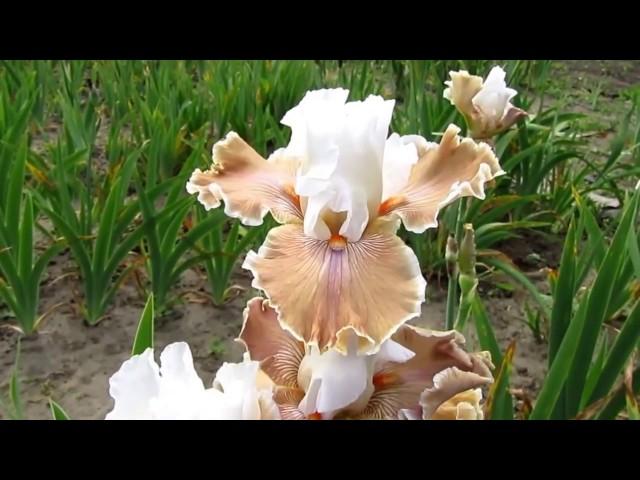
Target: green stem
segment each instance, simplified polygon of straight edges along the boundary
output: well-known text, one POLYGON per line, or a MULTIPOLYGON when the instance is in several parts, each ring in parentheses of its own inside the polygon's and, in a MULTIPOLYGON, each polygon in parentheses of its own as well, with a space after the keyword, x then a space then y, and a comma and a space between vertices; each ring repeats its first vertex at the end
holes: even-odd
MULTIPOLYGON (((449 264, 447 269, 448 277, 448 283, 447 300, 445 322, 445 329, 449 330, 453 328, 456 316, 456 300, 458 296, 458 276, 457 261, 449 264)), ((466 210, 466 204, 464 203, 464 199, 460 199, 457 204, 455 231, 455 239, 459 246, 462 236, 463 217, 466 210)))

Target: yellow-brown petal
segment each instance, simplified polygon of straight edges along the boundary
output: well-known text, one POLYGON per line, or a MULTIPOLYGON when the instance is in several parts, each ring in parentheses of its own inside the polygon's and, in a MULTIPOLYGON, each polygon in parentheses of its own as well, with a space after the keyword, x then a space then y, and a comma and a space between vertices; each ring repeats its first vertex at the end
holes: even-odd
POLYGON ((475 108, 472 101, 476 94, 482 89, 483 83, 483 78, 479 76, 471 75, 466 71, 450 72, 451 81, 445 82, 448 86, 444 93, 445 98, 449 99, 464 116, 471 117, 475 112, 475 108))
POLYGON ((484 416, 480 403, 482 399, 482 394, 481 389, 470 389, 457 394, 452 397, 440 405, 433 414, 431 418, 434 420, 482 420, 484 416))
POLYGON ((213 148, 213 165, 210 170, 203 172, 196 168, 187 185, 187 192, 198 193, 198 199, 208 209, 218 207, 221 199, 225 204, 225 214, 231 217, 240 219, 245 225, 260 225, 265 215, 270 211, 276 220, 282 223, 302 220, 299 197, 295 194, 294 188, 297 160, 284 157, 281 150, 276 151, 267 161, 234 132, 230 132, 224 139, 216 143, 213 148))
POLYGON ((333 347, 346 354, 346 334, 350 328, 359 336, 358 353, 375 353, 383 341, 390 337, 397 328, 407 320, 418 315, 425 296, 426 283, 421 274, 419 264, 412 250, 395 235, 395 227, 389 222, 376 222, 367 229, 358 242, 348 242, 340 238, 323 241, 305 236, 301 225, 284 225, 271 230, 258 253, 248 252, 244 266, 254 274, 253 287, 264 290, 279 315, 280 323, 298 339, 307 343, 317 345, 322 351, 333 347))
POLYGON ((451 368, 464 372, 472 372, 476 377, 492 379, 489 370, 492 366, 487 352, 468 353, 463 349, 464 337, 454 330, 444 332, 428 330, 404 324, 391 338, 416 354, 405 363, 391 363, 374 375, 373 380, 375 390, 365 410, 355 415, 355 418, 374 419, 396 419, 399 415, 405 418, 411 418, 410 414, 418 408, 421 395, 426 389, 434 386, 434 378, 441 372, 451 368))
POLYGON ((298 407, 304 397, 305 393, 302 389, 289 387, 275 387, 274 392, 273 399, 278 407, 282 420, 302 420, 306 419, 305 415, 298 407))
POLYGON ((381 216, 392 213, 399 216, 407 230, 418 233, 437 226, 437 217, 440 210, 460 197, 471 196, 482 199, 485 197, 484 184, 503 173, 497 158, 489 145, 485 143, 477 143, 470 138, 461 139, 458 134, 460 129, 452 124, 447 129, 438 145, 428 148, 413 167, 407 185, 397 194, 383 201, 378 211, 381 216))
POLYGON ((420 404, 423 410, 423 420, 433 419, 439 407, 449 400, 456 401, 452 399, 457 395, 468 390, 476 389, 486 385, 492 383, 493 379, 479 375, 473 372, 463 371, 455 367, 451 367, 439 373, 434 377, 433 386, 424 390, 420 397, 420 404))
POLYGON ((280 326, 277 312, 269 305, 269 301, 257 296, 249 301, 244 311, 244 323, 238 339, 245 347, 251 360, 261 362, 261 368, 277 386, 297 387, 298 370, 305 352, 303 343, 297 340, 288 332, 280 326))

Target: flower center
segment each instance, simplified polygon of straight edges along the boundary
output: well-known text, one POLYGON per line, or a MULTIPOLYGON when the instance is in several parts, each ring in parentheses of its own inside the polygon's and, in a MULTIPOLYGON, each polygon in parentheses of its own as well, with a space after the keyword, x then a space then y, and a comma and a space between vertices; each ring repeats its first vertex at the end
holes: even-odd
POLYGON ((347 239, 343 236, 338 234, 333 234, 330 238, 328 242, 330 247, 334 250, 342 250, 346 247, 347 243, 347 239))

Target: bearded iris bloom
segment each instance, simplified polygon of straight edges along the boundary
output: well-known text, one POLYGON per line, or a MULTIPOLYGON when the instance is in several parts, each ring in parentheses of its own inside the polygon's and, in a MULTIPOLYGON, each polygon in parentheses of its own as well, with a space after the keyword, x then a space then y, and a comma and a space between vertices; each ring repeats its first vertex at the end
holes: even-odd
POLYGON ((196 372, 189 346, 183 342, 177 342, 167 346, 160 355, 161 367, 154 361, 153 349, 148 348, 142 354, 136 355, 124 362, 119 370, 110 379, 110 394, 115 403, 114 408, 106 415, 107 420, 236 420, 280 419, 279 412, 273 400, 273 382, 260 370, 258 362, 246 359, 241 363, 226 363, 218 370, 212 388, 206 388, 196 372))
POLYGON ((457 331, 440 332, 404 325, 373 354, 358 354, 355 343, 350 345, 345 355, 332 348, 320 354, 317 347, 299 341, 279 324, 277 313, 264 298, 257 297, 249 301, 244 313, 244 324, 238 340, 245 346, 249 359, 260 362, 261 368, 274 383, 274 398, 283 419, 398 419, 481 418, 479 389, 493 381, 490 369, 493 368, 488 352, 468 353, 463 349, 464 339, 457 331))
POLYGON ((408 231, 420 233, 437 225, 438 211, 462 196, 484 197, 484 184, 503 172, 490 145, 459 137, 459 127, 450 124, 437 144, 416 135, 387 135, 395 101, 372 95, 363 101, 347 102, 348 91, 338 88, 308 92, 299 104, 283 116, 282 123, 292 129, 290 143, 265 159, 233 131, 213 146, 213 166, 207 171, 195 170, 187 185, 188 193, 196 194, 206 209, 217 208, 224 202, 225 213, 247 225, 260 225, 268 211, 281 225, 271 230, 258 252, 249 252, 243 266, 254 274, 253 286, 264 291, 278 315, 281 325, 296 341, 317 348, 319 355, 332 349, 344 355, 354 350, 359 355, 374 355, 407 320, 419 315, 426 285, 415 254, 395 235, 401 221, 408 231))
POLYGON ((470 136, 477 139, 488 139, 508 129, 519 120, 527 116, 526 112, 512 105, 511 100, 516 96, 517 91, 506 86, 505 78, 506 74, 502 67, 497 66, 492 68, 485 81, 480 76, 471 75, 466 71, 450 72, 451 80, 444 83, 448 86, 443 93, 444 98, 448 99, 463 115, 469 128, 470 136))

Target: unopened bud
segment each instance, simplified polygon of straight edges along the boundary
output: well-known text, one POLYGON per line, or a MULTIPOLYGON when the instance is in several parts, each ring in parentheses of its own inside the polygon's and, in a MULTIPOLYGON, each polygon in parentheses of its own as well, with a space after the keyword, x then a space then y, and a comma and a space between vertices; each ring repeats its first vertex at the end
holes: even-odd
POLYGON ((471 276, 475 276, 476 255, 474 230, 472 224, 464 224, 464 235, 458 256, 458 263, 460 272, 471 276))

